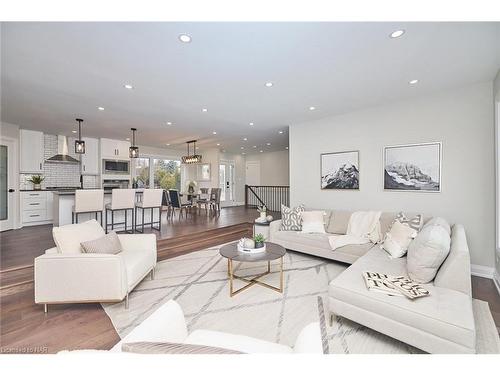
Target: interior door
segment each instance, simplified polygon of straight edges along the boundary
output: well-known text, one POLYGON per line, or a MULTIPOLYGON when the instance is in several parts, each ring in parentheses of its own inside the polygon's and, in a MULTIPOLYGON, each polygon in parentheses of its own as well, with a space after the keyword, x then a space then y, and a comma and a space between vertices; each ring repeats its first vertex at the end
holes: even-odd
POLYGON ((3 231, 13 229, 14 225, 14 211, 15 191, 14 182, 15 184, 14 172, 13 143, 2 140, 0 142, 0 231, 3 231))
POLYGON ((247 162, 246 163, 246 175, 245 182, 246 180, 246 185, 255 186, 259 186, 260 184, 260 162, 258 161, 249 161, 247 162))
POLYGON ((235 168, 234 163, 230 162, 221 162, 219 165, 219 186, 221 189, 221 206, 230 206, 234 204, 234 187, 235 183, 234 179, 235 173, 235 168))

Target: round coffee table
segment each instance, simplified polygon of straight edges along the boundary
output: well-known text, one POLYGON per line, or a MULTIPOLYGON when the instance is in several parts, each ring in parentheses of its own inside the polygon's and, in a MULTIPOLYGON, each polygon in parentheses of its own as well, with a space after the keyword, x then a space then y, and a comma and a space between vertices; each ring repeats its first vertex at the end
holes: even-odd
POLYGON ((282 246, 271 242, 266 242, 266 248, 265 252, 254 254, 243 253, 237 249, 237 243, 233 243, 222 246, 219 251, 221 256, 228 259, 228 273, 230 284, 230 295, 231 297, 256 284, 263 286, 281 293, 283 292, 283 258, 286 253, 286 249, 282 246), (242 262, 260 262, 267 261, 267 271, 250 279, 243 277, 234 274, 233 261, 242 262), (270 274, 270 262, 279 259, 280 261, 280 284, 279 288, 260 281, 259 279, 264 276, 270 274), (235 279, 242 280, 248 284, 236 290, 233 287, 233 280, 235 279))

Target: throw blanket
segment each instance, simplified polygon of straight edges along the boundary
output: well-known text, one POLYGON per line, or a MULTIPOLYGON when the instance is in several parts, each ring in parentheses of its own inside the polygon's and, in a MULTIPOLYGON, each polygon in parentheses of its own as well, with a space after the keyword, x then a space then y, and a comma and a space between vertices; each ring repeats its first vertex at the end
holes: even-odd
POLYGON ((381 211, 356 211, 351 216, 349 221, 346 235, 339 235, 329 236, 329 242, 332 249, 333 250, 346 245, 357 245, 369 243, 370 241, 377 242, 379 238, 378 234, 380 226, 379 220, 381 215, 381 211))

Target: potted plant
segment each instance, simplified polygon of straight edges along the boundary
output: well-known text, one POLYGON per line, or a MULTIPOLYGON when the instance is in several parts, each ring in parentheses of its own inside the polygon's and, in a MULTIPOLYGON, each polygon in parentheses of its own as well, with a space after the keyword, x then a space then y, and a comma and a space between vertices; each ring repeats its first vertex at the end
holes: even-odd
POLYGON ((33 189, 36 190, 41 190, 41 184, 44 180, 46 178, 40 175, 33 175, 26 181, 33 183, 33 189))
POLYGON ((197 186, 197 182, 193 180, 189 181, 188 181, 187 185, 189 195, 190 194, 194 194, 197 186))
POLYGON ((137 189, 138 187, 138 178, 133 178, 132 181, 132 188, 137 189))
POLYGON ((262 248, 264 246, 265 238, 262 234, 258 234, 254 236, 255 248, 262 248))

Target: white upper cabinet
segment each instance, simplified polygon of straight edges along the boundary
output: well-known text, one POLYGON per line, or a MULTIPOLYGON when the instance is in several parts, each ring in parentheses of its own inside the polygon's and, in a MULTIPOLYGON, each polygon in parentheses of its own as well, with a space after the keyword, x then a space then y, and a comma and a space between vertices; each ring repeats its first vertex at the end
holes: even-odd
POLYGON ((83 137, 85 138, 81 138, 85 141, 85 154, 81 154, 81 173, 84 175, 99 175, 99 140, 94 138, 89 138, 83 137))
POLYGON ((130 142, 110 139, 105 138, 101 138, 101 157, 104 159, 129 159, 129 152, 130 142))
POLYGON ((43 132, 20 129, 20 173, 43 173, 44 153, 44 136, 43 132))

